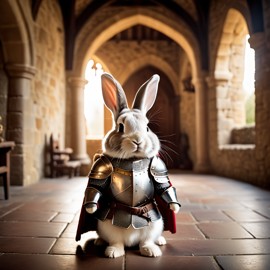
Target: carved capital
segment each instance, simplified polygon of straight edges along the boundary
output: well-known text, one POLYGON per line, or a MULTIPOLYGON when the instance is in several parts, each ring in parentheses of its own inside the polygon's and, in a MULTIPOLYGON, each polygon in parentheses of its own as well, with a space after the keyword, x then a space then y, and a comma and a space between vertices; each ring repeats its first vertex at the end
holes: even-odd
POLYGON ((36 68, 32 66, 20 64, 7 64, 6 66, 5 64, 5 69, 10 77, 13 78, 23 78, 31 80, 34 76, 36 73, 36 68))

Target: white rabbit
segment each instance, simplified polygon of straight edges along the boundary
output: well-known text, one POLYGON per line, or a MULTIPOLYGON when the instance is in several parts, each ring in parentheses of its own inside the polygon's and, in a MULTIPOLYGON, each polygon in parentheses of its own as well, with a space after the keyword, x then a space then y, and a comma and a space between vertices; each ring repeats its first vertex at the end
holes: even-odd
POLYGON ((108 243, 105 253, 107 257, 113 258, 125 255, 125 247, 139 245, 141 255, 156 257, 162 254, 158 245, 166 245, 166 240, 161 235, 164 229, 163 216, 156 201, 157 196, 168 208, 164 211, 177 213, 180 208, 175 189, 169 181, 166 166, 158 156, 160 145, 159 139, 149 128, 146 114, 153 105, 157 95, 159 76, 154 75, 140 87, 136 95, 131 110, 128 106, 125 93, 118 81, 111 75, 105 72, 102 76, 102 90, 104 102, 112 113, 114 121, 114 127, 105 137, 103 141, 103 154, 96 159, 89 174, 89 181, 87 186, 76 238, 80 240, 80 234, 95 227, 88 228, 87 222, 93 222, 93 217, 97 218, 97 231, 99 238, 96 243, 104 241, 108 243))

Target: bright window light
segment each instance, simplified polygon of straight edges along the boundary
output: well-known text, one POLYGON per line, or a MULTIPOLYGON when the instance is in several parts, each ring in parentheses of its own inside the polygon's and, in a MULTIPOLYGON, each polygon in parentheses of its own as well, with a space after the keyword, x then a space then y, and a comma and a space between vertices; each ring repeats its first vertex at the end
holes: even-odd
POLYGON ((243 87, 247 98, 254 93, 254 84, 255 66, 255 53, 253 49, 251 48, 249 43, 248 40, 250 36, 248 34, 246 37, 245 56, 244 78, 243 83, 243 87))
POLYGON ((85 72, 85 79, 89 81, 85 88, 84 93, 84 111, 86 122, 86 135, 87 139, 96 140, 102 139, 104 135, 104 110, 102 94, 101 85, 101 75, 103 72, 102 65, 98 63, 95 64, 92 58, 88 63, 85 72))
POLYGON ((245 96, 245 102, 246 120, 246 124, 254 124, 255 122, 255 92, 254 94, 255 88, 254 82, 255 78, 255 51, 251 48, 249 43, 248 40, 250 36, 248 34, 246 37, 245 56, 244 77, 243 84, 243 88, 245 96))

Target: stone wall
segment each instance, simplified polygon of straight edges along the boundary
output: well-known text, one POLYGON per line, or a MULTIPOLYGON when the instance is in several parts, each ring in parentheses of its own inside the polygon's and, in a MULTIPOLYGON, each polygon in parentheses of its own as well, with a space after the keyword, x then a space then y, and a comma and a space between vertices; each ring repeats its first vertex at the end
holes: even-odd
POLYGON ((232 129, 231 134, 230 144, 251 144, 255 145, 255 127, 254 125, 250 125, 240 128, 236 128, 232 129))
POLYGON ((65 100, 65 77, 64 54, 64 30, 60 8, 56 0, 51 1, 42 1, 42 3, 34 26, 35 40, 35 66, 37 70, 34 80, 34 86, 31 95, 32 96, 34 120, 34 148, 32 152, 35 156, 32 175, 32 179, 39 179, 45 174, 44 166, 47 159, 45 145, 48 144, 50 134, 52 133, 56 136, 60 136, 62 145, 64 145, 65 135, 65 109, 66 105, 65 100))
MULTIPOLYGON (((226 124, 220 121, 220 114, 218 110, 220 109, 219 97, 224 94, 224 86, 226 89, 230 77, 224 75, 219 78, 215 77, 215 63, 219 45, 220 39, 226 14, 230 7, 237 6, 239 11, 245 13, 245 1, 214 1, 210 15, 210 50, 210 78, 208 82, 209 88, 209 127, 210 159, 213 170, 217 174, 226 176, 241 180, 265 187, 269 187, 270 184, 268 180, 270 175, 270 150, 269 144, 270 140, 269 131, 269 126, 270 116, 269 109, 270 105, 269 90, 270 83, 269 66, 269 48, 267 51, 266 35, 261 33, 251 35, 251 45, 255 50, 255 64, 256 68, 255 79, 256 110, 255 141, 254 145, 236 144, 232 145, 228 144, 221 144, 219 136, 220 125, 226 124)), ((266 30, 266 34, 269 30, 269 24, 266 30)), ((233 129, 233 125, 228 128, 233 129)))
MULTIPOLYGON (((150 55, 157 56, 172 67, 172 68, 178 75, 180 71, 179 68, 179 59, 181 50, 179 49, 179 45, 173 42, 161 41, 144 41, 140 42, 134 41, 108 41, 97 51, 95 55, 103 61, 107 66, 112 74, 117 78, 117 76, 125 72, 127 64, 137 60, 135 59, 148 59, 150 55)), ((146 64, 148 62, 143 62, 146 64)), ((158 66, 155 67, 159 68, 158 66)))

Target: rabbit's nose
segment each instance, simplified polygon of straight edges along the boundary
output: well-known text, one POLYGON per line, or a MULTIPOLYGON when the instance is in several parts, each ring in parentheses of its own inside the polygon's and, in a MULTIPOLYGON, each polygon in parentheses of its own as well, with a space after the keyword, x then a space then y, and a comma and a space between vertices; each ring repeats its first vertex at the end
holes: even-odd
POLYGON ((139 145, 142 143, 142 139, 138 138, 139 139, 133 139, 132 142, 136 145, 138 146, 139 145))
POLYGON ((141 143, 134 140, 132 141, 136 146, 137 144, 137 146, 141 143))

